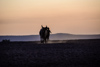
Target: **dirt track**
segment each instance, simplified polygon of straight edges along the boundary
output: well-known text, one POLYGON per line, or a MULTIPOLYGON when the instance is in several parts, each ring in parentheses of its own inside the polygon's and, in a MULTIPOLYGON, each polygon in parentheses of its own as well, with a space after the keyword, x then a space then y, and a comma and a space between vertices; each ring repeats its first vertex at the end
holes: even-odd
POLYGON ((40 42, 16 42, 4 43, 0 43, 0 67, 9 67, 7 66, 14 67, 95 67, 96 65, 100 65, 100 40, 98 39, 94 39, 96 40, 72 40, 64 41, 66 40, 62 41, 49 41, 49 43, 45 44, 40 44, 40 42))

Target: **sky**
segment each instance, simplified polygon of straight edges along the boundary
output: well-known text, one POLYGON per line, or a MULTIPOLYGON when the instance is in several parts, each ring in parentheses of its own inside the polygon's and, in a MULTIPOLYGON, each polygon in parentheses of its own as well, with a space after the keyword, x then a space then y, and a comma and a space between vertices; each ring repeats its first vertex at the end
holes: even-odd
POLYGON ((100 0, 0 0, 0 35, 34 35, 39 34, 40 29, 42 24, 45 28, 46 24, 50 29, 52 33, 52 34, 57 33, 62 33, 79 34, 100 34, 100 0))

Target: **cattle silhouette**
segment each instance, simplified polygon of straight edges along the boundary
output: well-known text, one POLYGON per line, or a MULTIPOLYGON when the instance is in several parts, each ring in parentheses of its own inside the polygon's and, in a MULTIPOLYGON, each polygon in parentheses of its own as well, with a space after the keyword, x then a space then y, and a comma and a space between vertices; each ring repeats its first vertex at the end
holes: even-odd
POLYGON ((39 34, 40 34, 40 37, 41 43, 46 43, 49 39, 49 37, 51 32, 49 28, 50 27, 45 26, 47 27, 43 27, 41 24, 42 29, 41 27, 39 34))

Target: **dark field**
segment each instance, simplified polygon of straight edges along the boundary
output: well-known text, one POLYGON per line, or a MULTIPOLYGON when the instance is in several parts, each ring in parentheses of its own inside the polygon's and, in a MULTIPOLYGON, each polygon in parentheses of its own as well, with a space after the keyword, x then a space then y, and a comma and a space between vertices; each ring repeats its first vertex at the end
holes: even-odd
POLYGON ((90 39, 92 40, 77 40, 55 41, 51 41, 52 43, 45 44, 41 44, 38 42, 12 42, 4 43, 0 43, 0 67, 10 67, 8 66, 13 67, 100 67, 100 39, 93 39, 95 40, 90 39))

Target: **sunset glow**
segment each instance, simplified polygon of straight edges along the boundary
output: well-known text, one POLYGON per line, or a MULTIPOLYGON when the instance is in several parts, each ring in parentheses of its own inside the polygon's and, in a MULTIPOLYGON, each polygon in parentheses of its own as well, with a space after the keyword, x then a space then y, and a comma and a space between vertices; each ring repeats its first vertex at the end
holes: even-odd
POLYGON ((63 33, 80 34, 100 34, 100 0, 0 0, 0 35, 24 35, 39 34, 39 30, 41 29, 41 25, 50 27, 51 32, 52 30, 52 34, 55 33, 63 33))

